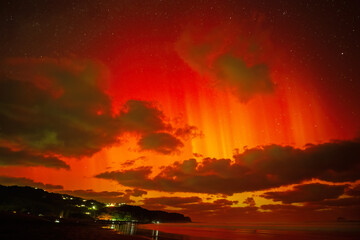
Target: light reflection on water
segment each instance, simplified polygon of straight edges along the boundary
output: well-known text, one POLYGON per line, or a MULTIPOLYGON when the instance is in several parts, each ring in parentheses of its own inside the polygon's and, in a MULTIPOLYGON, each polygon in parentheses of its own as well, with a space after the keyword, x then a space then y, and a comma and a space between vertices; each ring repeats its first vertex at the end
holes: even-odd
POLYGON ((152 230, 152 239, 157 240, 158 240, 159 235, 159 231, 157 230, 152 230))
POLYGON ((197 240, 204 239, 208 240, 213 239, 230 240, 234 239, 243 240, 287 240, 289 239, 296 240, 357 240, 360 234, 359 224, 325 225, 326 226, 314 225, 300 225, 296 226, 290 225, 237 225, 211 225, 191 223, 187 224, 149 224, 123 223, 121 224, 113 224, 108 227, 124 235, 134 235, 143 236, 153 240, 197 240))
POLYGON ((137 227, 135 223, 131 223, 129 222, 127 223, 123 223, 119 224, 117 223, 111 224, 109 228, 118 232, 124 235, 135 235, 137 231, 137 227))
POLYGON ((147 237, 148 239, 157 240, 190 240, 194 239, 189 236, 184 236, 186 235, 168 233, 162 232, 156 229, 149 229, 139 228, 139 226, 137 223, 132 223, 128 222, 130 223, 114 223, 110 225, 105 227, 105 228, 109 228, 113 230, 118 232, 119 234, 132 236, 134 235, 147 237))
POLYGON ((149 234, 151 230, 151 239, 158 240, 159 240, 159 231, 154 229, 152 230, 138 229, 137 224, 128 222, 129 223, 120 223, 122 224, 117 223, 112 224, 106 228, 109 228, 113 230, 114 230, 123 235, 131 235, 149 235, 149 234))

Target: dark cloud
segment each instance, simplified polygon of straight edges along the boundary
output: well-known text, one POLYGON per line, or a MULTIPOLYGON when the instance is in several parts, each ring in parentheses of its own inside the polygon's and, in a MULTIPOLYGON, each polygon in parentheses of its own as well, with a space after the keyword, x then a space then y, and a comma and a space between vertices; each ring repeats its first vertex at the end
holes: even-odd
POLYGON ((144 156, 140 156, 140 157, 133 159, 126 160, 125 162, 121 163, 121 166, 125 167, 129 167, 135 164, 136 162, 141 161, 146 159, 146 157, 144 156))
POLYGON ((319 208, 317 207, 312 205, 310 206, 299 206, 288 204, 265 204, 267 205, 262 205, 260 208, 263 210, 277 211, 292 212, 299 212, 303 210, 315 210, 319 208))
POLYGON ((193 153, 193 156, 197 158, 201 158, 204 156, 201 154, 197 153, 193 153))
POLYGON ((167 154, 178 153, 184 145, 181 139, 186 139, 193 138, 201 134, 197 132, 197 128, 193 126, 187 126, 176 128, 166 121, 164 114, 157 108, 149 102, 137 100, 129 100, 122 109, 118 118, 120 124, 123 131, 136 133, 141 136, 138 142, 139 150, 149 150, 163 154, 167 154))
POLYGON ((267 192, 261 195, 262 197, 276 201, 280 201, 284 203, 291 203, 308 202, 319 201, 327 199, 335 199, 342 195, 345 189, 349 185, 331 185, 316 183, 307 184, 299 185, 295 186, 292 190, 272 192, 267 192))
POLYGON ((360 208, 360 203, 359 198, 350 198, 328 199, 321 201, 308 203, 302 206, 287 204, 271 204, 263 205, 259 208, 255 206, 254 198, 247 198, 244 202, 250 206, 244 207, 236 207, 232 205, 238 202, 225 199, 218 199, 212 202, 203 202, 202 199, 196 196, 191 197, 167 197, 145 198, 143 201, 143 207, 155 210, 164 210, 168 211, 175 208, 182 213, 190 216, 194 221, 204 219, 210 221, 223 222, 225 218, 227 222, 252 221, 250 222, 268 221, 307 221, 322 220, 326 219, 332 221, 336 220, 340 216, 350 219, 358 219, 358 211, 360 208))
POLYGON ((177 162, 170 166, 164 168, 155 178, 151 179, 148 177, 151 173, 151 167, 146 167, 135 169, 120 171, 105 172, 95 176, 98 178, 110 179, 118 181, 122 185, 141 188, 171 192, 190 192, 213 193, 220 193, 231 194, 237 179, 233 178, 230 174, 232 170, 234 177, 239 171, 231 169, 231 161, 227 159, 223 159, 219 160, 215 159, 204 159, 202 164, 198 163, 194 158, 181 163, 177 162))
POLYGON ((360 207, 360 198, 358 197, 341 197, 343 198, 331 199, 326 199, 319 201, 309 202, 305 203, 301 206, 288 204, 273 204, 263 205, 262 204, 261 209, 265 210, 280 211, 293 211, 298 212, 310 210, 312 211, 317 210, 317 211, 322 210, 330 209, 334 210, 337 208, 343 208, 360 207))
POLYGON ((274 204, 262 205, 260 209, 268 211, 268 217, 279 220, 282 219, 286 221, 324 221, 325 218, 328 221, 334 221, 341 217, 347 219, 359 220, 360 202, 360 198, 354 197, 349 198, 327 199, 322 201, 305 203, 305 204, 301 206, 297 205, 285 204, 274 204))
POLYGON ((202 137, 205 135, 200 131, 199 131, 197 127, 193 126, 185 125, 187 126, 181 127, 176 129, 174 133, 175 136, 180 137, 184 139, 189 139, 197 137, 202 137))
POLYGON ((248 149, 242 153, 234 155, 234 161, 227 159, 216 159, 206 158, 199 162, 195 159, 191 159, 175 163, 162 169, 160 173, 153 178, 148 177, 152 171, 150 167, 119 171, 105 172, 98 175, 95 177, 114 180, 125 186, 147 189, 171 192, 191 192, 217 194, 230 194, 251 191, 262 190, 297 183, 315 178, 323 180, 337 182, 354 181, 360 179, 360 143, 358 138, 352 141, 337 141, 315 145, 308 145, 303 149, 287 146, 271 145, 248 149))
POLYGON ((295 183, 299 181, 314 178, 330 181, 337 182, 354 181, 360 178, 360 139, 340 141, 334 141, 317 145, 309 144, 303 149, 286 146, 271 145, 247 150, 244 153, 235 155, 234 157, 237 164, 243 164, 245 167, 253 169, 271 183, 276 184, 276 183, 283 184, 295 183))
POLYGON ((87 199, 92 199, 97 200, 101 202, 108 203, 133 203, 136 202, 130 198, 132 197, 139 197, 144 195, 148 193, 147 192, 140 189, 128 189, 123 192, 117 191, 102 191, 98 192, 91 189, 87 189, 89 190, 67 190, 61 191, 61 193, 79 197, 87 199))
POLYGON ((224 206, 228 205, 230 206, 234 204, 236 204, 239 202, 237 201, 232 201, 225 199, 218 199, 213 202, 216 204, 220 204, 224 206))
POLYGON ((158 206, 169 207, 167 206, 176 207, 184 207, 184 206, 189 204, 198 203, 202 202, 201 198, 197 197, 160 197, 156 198, 145 198, 143 201, 144 205, 151 206, 158 206))
POLYGON ((122 128, 126 131, 138 133, 147 134, 159 131, 169 130, 173 129, 171 125, 166 123, 164 114, 150 102, 137 100, 128 100, 123 107, 118 118, 122 128))
POLYGON ((350 196, 356 196, 360 197, 360 184, 358 184, 354 186, 349 188, 346 190, 346 194, 350 196))
POLYGON ((160 132, 156 133, 151 133, 143 136, 138 142, 139 147, 143 150, 150 150, 158 152, 164 154, 168 154, 175 153, 179 152, 182 147, 184 146, 182 142, 179 139, 168 133, 160 132))
POLYGON ((134 163, 137 161, 134 159, 130 159, 132 160, 127 160, 124 162, 120 164, 124 167, 128 167, 134 165, 134 163))
POLYGON ((126 193, 122 192, 114 191, 102 191, 98 192, 90 189, 86 190, 65 190, 57 193, 67 194, 73 196, 79 197, 90 200, 95 200, 106 203, 133 203, 134 201, 130 199, 130 195, 126 193))
MULTIPOLYGON (((32 58, 19 58, 5 60, 0 67, 0 146, 7 149, 1 149, 2 153, 9 150, 10 156, 25 154, 25 152, 12 153, 10 149, 18 149, 38 155, 79 157, 90 156, 105 147, 117 143, 120 136, 125 133, 130 133, 140 138, 139 143, 140 150, 149 150, 164 154, 179 151, 183 144, 179 137, 184 139, 194 131, 195 127, 187 126, 180 128, 173 127, 165 118, 163 112, 150 102, 135 100, 128 100, 116 117, 112 111, 112 101, 105 89, 107 78, 107 70, 101 63, 89 60, 63 59, 58 60, 47 58, 36 59, 32 58)), ((40 165, 54 167, 68 167, 55 157, 48 157, 46 162, 41 157, 37 159, 31 156, 26 160, 0 158, 5 165, 22 165, 29 166, 40 165)))
POLYGON ((62 168, 66 169, 70 169, 69 165, 68 165, 63 161, 55 157, 45 157, 41 155, 33 154, 23 150, 15 151, 17 150, 11 150, 8 148, 0 147, 0 167, 3 166, 44 166, 46 167, 59 169, 62 168))
POLYGON ((109 191, 105 191, 97 192, 90 189, 86 190, 71 190, 61 191, 64 193, 72 195, 89 199, 90 198, 109 197, 116 197, 123 196, 124 194, 123 192, 109 191))
POLYGON ((100 64, 87 60, 20 59, 10 59, 5 66, 6 70, 0 80, 0 117, 0 139, 21 148, 42 152, 60 154, 66 156, 88 156, 98 151, 103 147, 115 142, 117 133, 111 113, 111 101, 109 97, 99 86, 99 81, 103 81, 103 68, 100 64))
MULTIPOLYGON (((112 179, 117 181, 121 184, 125 186, 133 187, 139 185, 139 181, 143 182, 145 186, 147 185, 147 176, 152 173, 151 167, 138 167, 140 168, 136 168, 122 171, 114 171, 101 173, 95 176, 95 177, 99 178, 108 179, 112 179)), ((152 189, 152 187, 148 186, 146 187, 142 187, 140 188, 145 189, 152 189)))
POLYGON ((14 185, 19 186, 28 186, 35 187, 47 190, 58 190, 63 189, 63 186, 60 185, 46 184, 40 182, 36 182, 33 180, 28 178, 20 177, 0 176, 0 183, 1 185, 10 186, 14 185))
POLYGON ((162 210, 171 207, 181 208, 181 212, 189 213, 187 212, 202 212, 213 211, 217 209, 228 208, 235 202, 224 199, 219 199, 213 202, 203 202, 200 197, 193 196, 195 197, 167 197, 145 198, 143 201, 144 205, 142 206, 152 209, 162 210))
POLYGON ((319 206, 326 207, 341 207, 356 206, 360 207, 360 197, 356 196, 358 197, 352 197, 333 199, 326 199, 326 200, 308 204, 309 205, 319 206))
POLYGON ((318 221, 326 219, 328 221, 334 221, 341 217, 346 219, 359 220, 360 204, 360 198, 356 197, 347 198, 327 199, 321 201, 305 203, 303 206, 297 206, 288 204, 270 205, 265 205, 260 208, 270 210, 269 214, 270 214, 275 218, 283 217, 294 220, 302 219, 306 221, 318 221))
POLYGON ((201 74, 209 77, 218 87, 223 88, 230 89, 233 94, 242 102, 246 102, 258 94, 263 94, 272 93, 275 87, 270 76, 269 67, 262 62, 255 63, 261 61, 257 57, 259 49, 256 43, 244 36, 228 36, 228 31, 218 29, 211 32, 200 34, 196 30, 185 32, 176 44, 176 48, 179 55, 190 67, 201 74))
POLYGON ((249 217, 257 214, 257 207, 233 207, 230 205, 237 203, 237 201, 232 201, 225 199, 218 199, 212 202, 203 202, 202 199, 196 196, 190 197, 165 197, 147 198, 143 200, 144 204, 142 206, 148 209, 157 210, 163 210, 170 211, 177 207, 176 211, 191 216, 192 220, 205 219, 213 221, 224 221, 224 219, 231 221, 242 219, 249 219, 249 217))
POLYGON ((243 202, 243 203, 249 205, 247 206, 254 207, 256 204, 254 198, 250 197, 246 198, 243 202))
POLYGON ((270 77, 268 66, 264 64, 259 64, 249 67, 244 60, 235 56, 231 54, 224 54, 216 59, 213 66, 214 73, 215 73, 220 85, 223 85, 231 90, 242 102, 246 102, 250 99, 257 94, 261 94, 272 93, 274 90, 274 85, 270 77))
POLYGON ((134 191, 133 189, 131 193, 132 195, 132 196, 136 197, 140 197, 147 194, 147 191, 146 191, 139 189, 134 189, 134 191))

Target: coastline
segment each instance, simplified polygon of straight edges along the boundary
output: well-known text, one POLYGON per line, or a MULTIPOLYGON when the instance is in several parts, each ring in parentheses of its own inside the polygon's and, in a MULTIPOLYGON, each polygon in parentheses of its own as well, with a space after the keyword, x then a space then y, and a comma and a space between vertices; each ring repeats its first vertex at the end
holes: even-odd
POLYGON ((149 239, 158 240, 221 240, 243 239, 248 240, 286 240, 290 238, 294 240, 357 240, 360 232, 357 223, 326 223, 322 225, 318 223, 298 224, 224 224, 186 223, 138 224, 129 222, 120 224, 116 223, 112 224, 99 222, 83 221, 79 219, 60 219, 60 222, 56 222, 54 218, 34 216, 25 214, 0 213, 0 239, 15 240, 19 239, 32 240, 46 239, 57 240, 141 240, 149 239))
POLYGON ((16 239, 37 240, 41 239, 64 240, 64 239, 71 240, 99 240, 97 239, 106 240, 144 240, 149 238, 137 236, 129 236, 120 234, 110 229, 103 228, 103 224, 84 222, 66 221, 57 223, 44 218, 27 215, 14 214, 0 213, 0 239, 14 240, 16 239))

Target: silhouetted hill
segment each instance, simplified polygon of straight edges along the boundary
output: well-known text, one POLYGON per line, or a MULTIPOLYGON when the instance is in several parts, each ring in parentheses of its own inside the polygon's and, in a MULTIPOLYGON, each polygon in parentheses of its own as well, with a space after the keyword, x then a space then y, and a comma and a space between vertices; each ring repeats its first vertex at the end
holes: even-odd
POLYGON ((37 216, 83 220, 92 220, 97 219, 119 221, 133 221, 145 223, 154 222, 191 222, 190 218, 178 213, 170 213, 162 211, 151 211, 138 206, 125 205, 121 205, 117 207, 109 207, 105 204, 94 200, 88 200, 64 194, 53 193, 40 189, 30 187, 8 186, 4 186, 0 185, 0 211, 27 214, 37 216))
POLYGON ((122 206, 104 209, 103 214, 109 214, 116 217, 115 219, 126 221, 131 219, 134 220, 147 223, 148 222, 191 222, 190 218, 178 213, 170 213, 163 211, 151 211, 138 206, 126 205, 120 205, 122 206), (119 216, 118 213, 122 213, 119 216))
POLYGON ((2 186, 0 184, 0 195, 2 196, 0 199, 0 211, 10 211, 20 213, 25 213, 33 215, 42 216, 73 218, 91 219, 90 215, 94 216, 94 211, 92 212, 88 209, 92 209, 94 205, 97 210, 105 206, 104 204, 93 200, 87 200, 80 198, 63 194, 51 193, 44 190, 30 187, 8 186, 10 187, 2 186))

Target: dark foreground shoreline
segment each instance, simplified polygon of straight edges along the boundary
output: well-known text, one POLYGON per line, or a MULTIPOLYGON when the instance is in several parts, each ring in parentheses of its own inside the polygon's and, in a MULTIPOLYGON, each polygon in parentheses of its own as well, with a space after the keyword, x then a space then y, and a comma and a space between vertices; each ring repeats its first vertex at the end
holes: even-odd
POLYGON ((143 240, 148 238, 142 237, 121 235, 110 229, 103 228, 103 224, 87 222, 65 221, 58 223, 54 221, 56 219, 49 219, 33 216, 8 213, 0 213, 0 239, 13 240, 55 240, 143 240))
POLYGON ((78 219, 61 219, 58 224, 55 218, 33 216, 25 214, 0 213, 0 239, 13 240, 143 240, 147 239, 158 240, 209 240, 222 239, 231 240, 235 239, 244 240, 343 240, 355 240, 359 239, 360 229, 358 224, 354 223, 335 223, 319 225, 277 225, 250 225, 210 225, 198 223, 186 224, 147 224, 143 225, 129 222, 127 223, 116 223, 85 221, 78 219))

